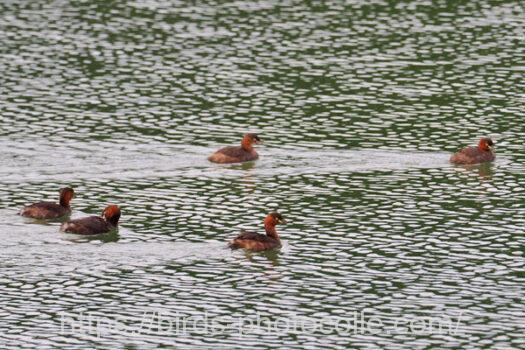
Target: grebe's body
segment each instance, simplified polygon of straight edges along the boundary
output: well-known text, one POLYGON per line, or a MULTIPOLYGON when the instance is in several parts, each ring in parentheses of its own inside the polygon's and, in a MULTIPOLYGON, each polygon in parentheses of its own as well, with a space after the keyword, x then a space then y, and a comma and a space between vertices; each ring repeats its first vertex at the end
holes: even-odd
POLYGON ((276 231, 276 224, 285 223, 284 218, 278 213, 273 212, 267 215, 264 221, 264 225, 266 233, 265 235, 254 232, 243 231, 240 235, 230 242, 229 246, 233 249, 237 249, 241 248, 253 251, 262 251, 277 248, 281 246, 281 242, 279 236, 276 231))
POLYGON ((488 162, 495 160, 495 155, 493 151, 494 143, 490 138, 481 138, 477 146, 475 147, 467 147, 463 149, 451 156, 450 161, 456 164, 474 164, 488 162))
POLYGON ((207 158, 211 162, 227 164, 228 163, 240 163, 244 162, 251 161, 258 159, 258 155, 254 148, 253 149, 253 144, 257 144, 261 142, 260 138, 255 134, 249 133, 244 136, 241 142, 241 146, 231 146, 225 147, 217 151, 207 158))
POLYGON ((69 221, 62 224, 60 229, 62 232, 73 233, 83 235, 95 235, 109 232, 117 228, 118 222, 121 215, 119 207, 115 205, 110 205, 103 211, 102 216, 93 216, 69 221))
POLYGON ((71 213, 70 201, 74 198, 75 194, 72 188, 67 187, 60 190, 60 196, 59 203, 47 202, 41 202, 32 204, 25 207, 21 209, 19 213, 21 216, 34 218, 39 219, 53 219, 61 217, 71 213))

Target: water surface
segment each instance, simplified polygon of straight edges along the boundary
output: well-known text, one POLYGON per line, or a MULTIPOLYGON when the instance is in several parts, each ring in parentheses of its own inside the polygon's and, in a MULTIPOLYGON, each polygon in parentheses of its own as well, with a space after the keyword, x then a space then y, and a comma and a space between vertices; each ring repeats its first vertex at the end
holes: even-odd
POLYGON ((524 9, 520 2, 394 2, 372 1, 283 2, 86 1, 4 1, 0 6, 0 257, 0 341, 5 349, 236 348, 512 349, 524 348, 524 294, 525 158, 524 9), (89 238, 58 233, 60 222, 38 222, 15 215, 21 206, 38 200, 55 200, 60 186, 74 186, 73 217, 99 214, 107 203, 120 204, 123 214, 118 234, 89 238), (298 320, 379 318, 383 324, 379 331, 301 332, 281 326, 272 330, 227 328, 214 334, 197 329, 182 333, 175 330, 174 319, 205 316, 210 320, 298 320), (279 228, 284 245, 278 252, 252 254, 228 249, 225 244, 243 228, 262 230, 262 218, 272 209, 281 212, 290 223, 279 228), (264 140, 258 162, 242 165, 209 164, 205 156, 225 144, 236 144, 246 131, 257 132, 264 140), (498 159, 493 165, 454 167, 447 162, 450 153, 486 135, 496 140, 498 159), (409 331, 409 322, 427 317, 454 324, 453 332, 409 331), (87 316, 107 323, 98 329, 88 328, 87 316), (407 320, 403 328, 391 330, 399 319, 407 320))

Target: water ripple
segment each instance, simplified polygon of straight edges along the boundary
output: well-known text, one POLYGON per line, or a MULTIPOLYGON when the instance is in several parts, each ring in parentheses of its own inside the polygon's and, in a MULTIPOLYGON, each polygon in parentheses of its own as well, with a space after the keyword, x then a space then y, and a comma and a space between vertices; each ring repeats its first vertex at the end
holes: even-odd
POLYGON ((491 3, 348 1, 305 2, 293 0, 273 1, 187 2, 175 0, 121 1, 105 2, 56 0, 52 1, 5 1, 0 4, 0 87, 0 256, 3 262, 0 280, 0 341, 5 349, 158 348, 389 348, 522 348, 525 187, 523 49, 524 8, 518 1, 491 3), (235 317, 292 318, 354 317, 354 313, 380 317, 387 329, 401 318, 438 317, 460 318, 460 333, 300 333, 292 331, 239 333, 233 330, 214 335, 198 331, 176 335, 146 327, 131 335, 125 327, 104 335, 61 328, 63 316, 92 315, 134 326, 160 312, 165 321, 181 316, 235 317), (14 215, 19 207, 38 200, 56 200, 58 187, 73 186, 78 194, 73 203, 73 217, 99 214, 107 202, 121 205, 123 213, 118 235, 88 238, 58 233, 59 222, 41 223, 14 215), (278 252, 255 254, 229 250, 225 244, 243 228, 262 231, 262 219, 269 210, 280 210, 290 223, 279 228, 285 246, 278 252), (258 132, 266 143, 258 148, 261 158, 255 164, 226 166, 207 163, 206 156, 223 145, 238 144, 243 132, 258 132), (448 163, 449 154, 476 141, 483 134, 496 139, 498 160, 490 166, 456 167, 448 163))

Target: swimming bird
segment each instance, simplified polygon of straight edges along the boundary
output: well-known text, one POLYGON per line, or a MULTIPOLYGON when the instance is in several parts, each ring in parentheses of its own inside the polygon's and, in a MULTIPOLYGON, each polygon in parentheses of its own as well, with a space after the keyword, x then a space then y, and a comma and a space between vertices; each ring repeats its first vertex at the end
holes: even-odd
POLYGON ((490 138, 484 137, 479 140, 478 146, 474 147, 467 147, 459 151, 450 157, 450 162, 457 164, 472 164, 488 162, 495 160, 495 155, 493 151, 494 143, 490 138))
POLYGON ((70 201, 74 198, 75 194, 73 188, 67 187, 59 190, 60 195, 59 199, 59 203, 47 202, 40 202, 36 203, 26 206, 20 210, 19 215, 38 219, 52 219, 61 217, 71 213, 70 201))
POLYGON ((281 246, 281 242, 279 236, 276 231, 276 225, 286 223, 286 222, 282 215, 276 212, 272 212, 267 215, 264 221, 264 227, 267 234, 261 234, 254 232, 243 231, 233 240, 229 243, 229 247, 233 249, 242 248, 253 251, 262 251, 276 248, 281 246))
POLYGON ((217 163, 239 163, 243 162, 252 161, 258 159, 258 155, 254 148, 253 149, 253 144, 257 144, 262 142, 258 135, 253 133, 246 133, 241 142, 241 146, 230 146, 220 149, 207 158, 209 161, 217 163))
POLYGON ((84 235, 93 235, 105 233, 114 230, 117 226, 121 215, 121 211, 117 205, 109 205, 104 210, 101 216, 92 216, 73 220, 66 222, 61 225, 60 230, 62 232, 72 233, 84 235))

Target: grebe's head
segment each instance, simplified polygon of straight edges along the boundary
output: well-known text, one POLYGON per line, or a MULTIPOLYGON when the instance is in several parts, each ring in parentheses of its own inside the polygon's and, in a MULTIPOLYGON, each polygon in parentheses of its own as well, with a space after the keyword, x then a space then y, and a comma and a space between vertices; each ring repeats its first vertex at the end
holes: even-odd
POLYGON ((253 133, 248 133, 244 135, 242 142, 244 144, 249 144, 249 145, 253 144, 257 144, 262 142, 262 141, 257 134, 253 133))
POLYGON ((60 192, 60 204, 65 206, 69 206, 70 201, 74 198, 75 194, 73 189, 69 187, 65 187, 65 188, 60 189, 59 194, 60 192))
POLYGON ((265 226, 269 225, 270 226, 275 226, 278 224, 282 224, 286 223, 286 221, 281 214, 280 214, 276 212, 272 212, 267 215, 264 221, 265 226))
POLYGON ((481 138, 478 144, 478 148, 484 151, 492 151, 494 147, 494 143, 490 138, 484 137, 485 138, 481 138))
POLYGON ((117 226, 119 220, 121 215, 121 211, 117 205, 109 205, 103 210, 102 215, 108 223, 112 224, 113 226, 117 226))

